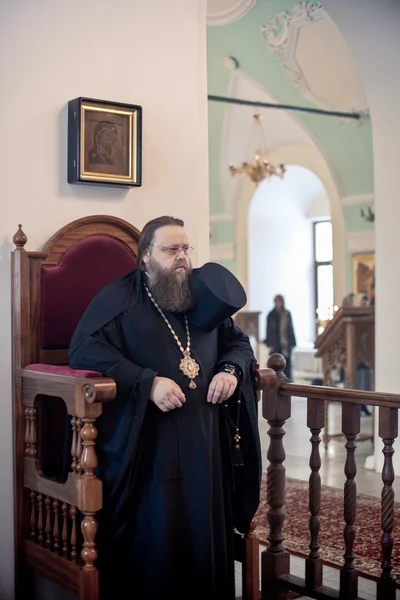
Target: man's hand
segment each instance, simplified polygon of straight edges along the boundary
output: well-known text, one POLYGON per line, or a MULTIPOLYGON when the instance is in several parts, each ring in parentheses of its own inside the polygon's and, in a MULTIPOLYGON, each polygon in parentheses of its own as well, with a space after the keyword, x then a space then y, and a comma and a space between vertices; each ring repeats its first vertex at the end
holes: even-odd
POLYGON ((220 372, 214 376, 210 384, 207 397, 207 402, 214 403, 221 403, 229 399, 233 394, 237 386, 237 378, 233 375, 224 372, 220 372))
POLYGON ((182 407, 186 400, 185 396, 179 386, 171 379, 162 377, 155 377, 150 394, 150 399, 161 411, 166 412, 182 407))

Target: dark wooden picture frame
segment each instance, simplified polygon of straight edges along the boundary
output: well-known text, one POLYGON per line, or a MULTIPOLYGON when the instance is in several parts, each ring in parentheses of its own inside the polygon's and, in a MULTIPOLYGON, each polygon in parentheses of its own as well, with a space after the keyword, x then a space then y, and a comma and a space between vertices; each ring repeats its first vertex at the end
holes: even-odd
POLYGON ((116 185, 121 186, 142 186, 142 107, 137 105, 80 97, 68 102, 68 183, 116 185))
POLYGON ((353 278, 353 293, 365 293, 370 298, 372 294, 372 287, 375 282, 375 251, 370 251, 368 252, 354 253, 352 256, 353 278))

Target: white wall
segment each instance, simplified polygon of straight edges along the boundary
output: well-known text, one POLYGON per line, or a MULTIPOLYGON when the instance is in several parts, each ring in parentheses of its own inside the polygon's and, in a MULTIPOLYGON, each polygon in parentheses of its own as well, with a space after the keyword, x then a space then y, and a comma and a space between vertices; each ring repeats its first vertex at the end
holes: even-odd
POLYGON ((0 165, 0 374, 2 385, 0 404, 0 598, 10 600, 13 596, 13 550, 10 297, 10 256, 12 237, 21 222, 28 237, 27 249, 36 250, 60 227, 76 218, 91 214, 106 213, 124 218, 140 228, 151 218, 166 213, 183 217, 197 253, 195 261, 201 263, 208 259, 207 88, 206 79, 205 0, 116 0, 112 3, 105 0, 71 0, 67 2, 14 0, 0 4, 0 125, 2 149, 0 165), (68 185, 66 181, 67 101, 82 96, 141 104, 143 108, 143 187, 129 191, 68 185))
POLYGON ((257 188, 250 205, 248 221, 248 237, 249 309, 262 311, 260 318, 260 334, 264 340, 266 315, 273 306, 273 298, 278 293, 284 296, 286 305, 292 314, 298 346, 308 345, 314 341, 315 337, 313 246, 312 222, 307 216, 309 209, 325 192, 322 183, 312 172, 299 166, 290 165, 283 179, 264 180, 257 188))
MULTIPOLYGON (((399 111, 400 83, 398 60, 400 53, 400 3, 396 0, 351 0, 324 0, 323 4, 342 32, 356 61, 363 80, 371 113, 373 136, 375 195, 376 285, 376 390, 384 392, 400 392, 400 384, 398 373, 398 351, 400 336, 399 299, 400 295, 400 280, 397 274, 397 266, 400 255, 400 238, 399 234, 400 214, 398 175, 400 127, 399 111)), ((377 467, 381 462, 381 443, 377 441, 375 447, 377 467)), ((400 476, 400 455, 397 451, 394 457, 396 474, 400 476)))
POLYGON ((313 221, 328 220, 331 218, 330 211, 330 207, 329 198, 324 194, 318 198, 310 207, 307 212, 307 217, 313 221))

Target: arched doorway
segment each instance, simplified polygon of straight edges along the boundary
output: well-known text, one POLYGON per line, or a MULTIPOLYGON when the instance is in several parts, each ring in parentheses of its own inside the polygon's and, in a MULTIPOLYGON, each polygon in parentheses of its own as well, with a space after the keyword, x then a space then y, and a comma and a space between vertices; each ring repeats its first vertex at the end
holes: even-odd
POLYGON ((295 327, 297 343, 300 347, 312 347, 315 339, 315 298, 314 221, 330 219, 330 208, 325 189, 320 179, 312 171, 296 165, 288 165, 284 179, 276 178, 261 182, 254 194, 249 207, 248 218, 248 310, 261 312, 260 328, 262 333, 267 314, 272 307, 274 297, 277 293, 284 295, 286 306, 290 309, 295 327))
MULTIPOLYGON (((315 147, 294 145, 284 147, 274 151, 270 155, 270 162, 297 165, 311 172, 320 180, 329 200, 332 223, 333 241, 333 257, 334 273, 344 274, 346 267, 346 247, 344 219, 340 203, 341 194, 339 186, 322 152, 315 147)), ((248 236, 247 225, 250 205, 255 189, 254 185, 245 180, 242 185, 237 204, 236 231, 236 248, 238 276, 248 291, 249 282, 248 273, 248 236)), ((335 303, 339 303, 345 294, 345 282, 343 276, 334 277, 334 297, 335 303)))

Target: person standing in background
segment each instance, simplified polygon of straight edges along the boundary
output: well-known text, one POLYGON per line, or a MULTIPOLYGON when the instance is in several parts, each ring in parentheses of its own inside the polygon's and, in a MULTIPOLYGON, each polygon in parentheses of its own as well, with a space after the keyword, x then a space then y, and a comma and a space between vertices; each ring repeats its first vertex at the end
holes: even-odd
POLYGON ((293 348, 296 346, 296 339, 291 314, 285 307, 284 299, 282 295, 276 295, 274 299, 274 308, 267 314, 266 329, 266 338, 264 341, 265 345, 269 348, 270 354, 279 353, 285 357, 286 361, 286 366, 284 370, 285 375, 292 380, 291 356, 293 348))

